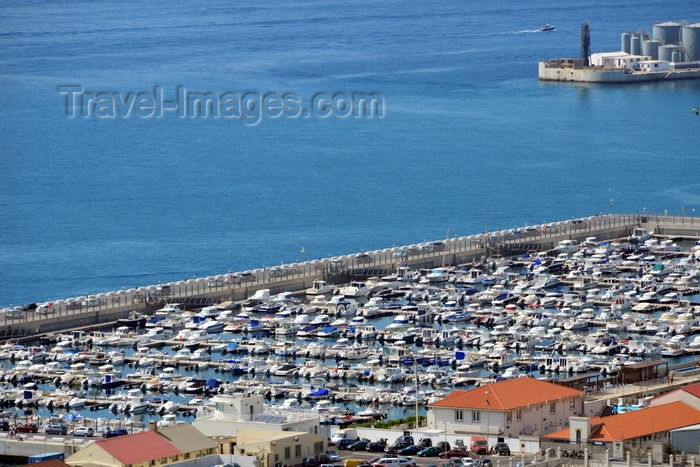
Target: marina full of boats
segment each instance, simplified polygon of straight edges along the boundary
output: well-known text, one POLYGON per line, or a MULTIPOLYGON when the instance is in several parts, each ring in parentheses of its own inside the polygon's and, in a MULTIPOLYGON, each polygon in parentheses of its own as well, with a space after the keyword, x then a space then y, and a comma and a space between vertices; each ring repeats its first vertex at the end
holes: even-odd
POLYGON ((528 375, 551 380, 572 375, 615 376, 626 365, 650 360, 689 361, 700 348, 700 306, 694 302, 700 288, 700 247, 656 239, 639 227, 629 238, 603 242, 593 236, 580 243, 564 239, 550 251, 532 251, 513 258, 490 258, 467 265, 416 270, 401 264, 393 274, 353 281, 338 288, 318 279, 304 295, 259 289, 248 300, 185 310, 176 300, 147 316, 135 313, 107 330, 78 330, 46 336, 32 345, 10 342, 0 348, 0 401, 9 417, 71 417, 78 419, 88 413, 107 420, 157 420, 162 424, 177 423, 212 407, 208 397, 217 394, 263 394, 271 405, 312 408, 327 423, 398 415, 404 411, 425 411, 425 404, 438 400, 457 387, 471 387, 490 381, 528 375))

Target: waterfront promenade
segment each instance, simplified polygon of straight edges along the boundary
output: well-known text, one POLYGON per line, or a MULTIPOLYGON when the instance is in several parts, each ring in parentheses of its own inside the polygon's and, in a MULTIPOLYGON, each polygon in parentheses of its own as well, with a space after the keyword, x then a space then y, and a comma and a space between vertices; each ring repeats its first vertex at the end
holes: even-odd
POLYGON ((13 318, 5 309, 0 317, 0 328, 5 338, 18 337, 26 334, 50 332, 69 328, 109 322, 125 317, 132 311, 143 312, 151 310, 167 301, 185 302, 196 298, 218 300, 243 300, 259 289, 270 289, 273 294, 283 291, 301 291, 311 286, 313 281, 322 279, 332 283, 342 283, 354 277, 380 276, 393 272, 398 264, 405 264, 414 269, 432 268, 447 265, 467 264, 488 257, 513 254, 524 251, 552 249, 560 240, 569 239, 581 241, 589 237, 596 237, 601 240, 619 238, 629 235, 635 226, 640 225, 657 234, 690 238, 700 238, 700 219, 695 217, 639 214, 606 214, 590 217, 465 236, 353 254, 238 272, 229 272, 212 276, 114 291, 52 301, 50 309, 30 311, 13 318))

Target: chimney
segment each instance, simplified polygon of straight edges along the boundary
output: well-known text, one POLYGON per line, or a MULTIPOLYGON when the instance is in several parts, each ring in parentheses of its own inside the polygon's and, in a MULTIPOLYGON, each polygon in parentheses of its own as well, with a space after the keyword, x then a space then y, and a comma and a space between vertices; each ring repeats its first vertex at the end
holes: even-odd
POLYGON ((149 424, 148 428, 149 430, 157 433, 158 431, 157 421, 152 420, 148 422, 150 423, 149 424))

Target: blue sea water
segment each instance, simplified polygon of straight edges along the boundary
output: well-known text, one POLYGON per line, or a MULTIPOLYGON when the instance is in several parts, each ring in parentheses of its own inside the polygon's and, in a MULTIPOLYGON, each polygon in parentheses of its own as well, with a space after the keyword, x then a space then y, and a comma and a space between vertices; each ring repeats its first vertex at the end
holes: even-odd
POLYGON ((695 1, 642 0, 630 5, 598 0, 569 4, 549 0, 529 3, 511 1, 473 2, 354 1, 340 4, 329 0, 233 2, 39 1, 8 1, 0 5, 0 274, 0 306, 94 293, 255 267, 442 238, 494 229, 608 212, 613 198, 615 211, 691 213, 700 205, 697 158, 699 119, 689 111, 700 103, 700 81, 614 86, 541 83, 537 79, 537 62, 549 58, 579 56, 580 22, 591 21, 592 51, 618 51, 621 31, 648 29, 658 21, 700 21, 695 1), (202 92, 293 92, 307 100, 317 92, 375 92, 384 96, 384 118, 263 118, 256 126, 224 118, 96 118, 68 118, 60 85, 76 85, 93 92, 150 92, 159 85, 173 96, 178 85, 202 92), (546 22, 558 27, 555 33, 536 32, 546 22))

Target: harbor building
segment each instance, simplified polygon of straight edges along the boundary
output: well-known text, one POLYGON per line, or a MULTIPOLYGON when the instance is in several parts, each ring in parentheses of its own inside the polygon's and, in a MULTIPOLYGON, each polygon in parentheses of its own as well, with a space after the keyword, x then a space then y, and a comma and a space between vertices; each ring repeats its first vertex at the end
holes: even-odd
POLYGON ((664 444, 668 444, 674 430, 697 426, 700 422, 700 411, 682 402, 673 402, 666 404, 645 408, 605 417, 571 417, 570 426, 556 432, 545 435, 543 439, 554 442, 553 446, 559 446, 563 443, 574 445, 578 447, 587 447, 590 452, 601 452, 608 451, 614 458, 623 458, 629 453, 637 459, 651 455, 652 459, 657 462, 662 462, 664 444))
POLYGON ((302 432, 286 431, 281 432, 276 431, 249 429, 239 429, 236 438, 236 443, 232 453, 237 456, 254 456, 258 458, 260 467, 271 467, 280 463, 286 465, 301 465, 305 457, 312 457, 326 451, 327 441, 325 436, 321 435, 302 432))
POLYGON ((212 465, 219 461, 217 443, 204 435, 191 425, 185 424, 163 428, 158 428, 155 422, 151 422, 148 430, 138 433, 95 441, 68 457, 65 462, 74 467, 92 466, 123 467, 127 466, 136 467, 158 467, 162 465, 175 465, 180 462, 198 460, 201 465, 212 465))
MULTIPOLYGON (((429 405, 428 422, 428 429, 443 429, 450 434, 478 435, 487 437, 491 445, 498 439, 517 439, 522 436, 536 436, 553 429, 559 429, 565 426, 569 418, 583 413, 583 391, 529 377, 523 377, 488 384, 469 390, 456 390, 443 399, 429 405)), ((510 447, 514 452, 521 451, 519 446, 510 447)))
POLYGON ((251 429, 271 431, 275 432, 284 431, 304 432, 314 434, 319 434, 320 421, 318 414, 305 410, 279 406, 275 408, 265 404, 263 395, 256 395, 245 397, 230 395, 218 395, 211 398, 215 406, 200 411, 193 425, 207 436, 236 436, 240 429, 251 429))

